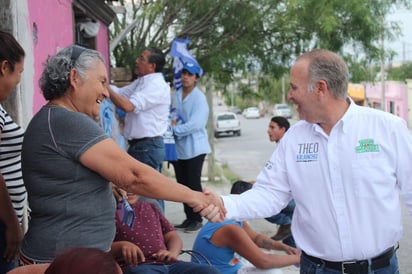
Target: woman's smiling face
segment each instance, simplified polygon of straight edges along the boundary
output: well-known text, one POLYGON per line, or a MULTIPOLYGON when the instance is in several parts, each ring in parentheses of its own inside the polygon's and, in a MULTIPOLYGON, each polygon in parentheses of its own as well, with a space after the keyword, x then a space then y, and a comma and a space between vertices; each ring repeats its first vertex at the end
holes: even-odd
POLYGON ((6 60, 3 60, 0 64, 0 101, 2 101, 6 100, 9 95, 12 91, 17 85, 20 82, 24 64, 24 58, 22 58, 19 62, 14 64, 14 70, 12 71, 10 63, 6 60))
POLYGON ((96 65, 92 68, 87 71, 87 75, 85 79, 82 79, 78 74, 73 76, 74 85, 72 82, 74 88, 73 97, 77 111, 84 113, 93 118, 100 116, 100 104, 104 99, 109 97, 109 94, 107 88, 108 81, 106 68, 103 62, 96 58, 96 65))

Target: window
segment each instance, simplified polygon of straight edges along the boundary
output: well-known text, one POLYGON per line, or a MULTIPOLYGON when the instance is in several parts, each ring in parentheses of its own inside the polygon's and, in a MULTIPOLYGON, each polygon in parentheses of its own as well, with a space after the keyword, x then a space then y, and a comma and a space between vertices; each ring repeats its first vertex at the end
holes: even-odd
POLYGON ((231 120, 233 120, 237 118, 234 115, 230 114, 222 114, 224 115, 219 115, 218 117, 218 121, 231 120))
POLYGON ((81 10, 75 6, 73 6, 74 20, 74 31, 75 29, 74 43, 90 49, 96 49, 96 36, 98 32, 99 28, 99 23, 93 20, 89 17, 81 10))

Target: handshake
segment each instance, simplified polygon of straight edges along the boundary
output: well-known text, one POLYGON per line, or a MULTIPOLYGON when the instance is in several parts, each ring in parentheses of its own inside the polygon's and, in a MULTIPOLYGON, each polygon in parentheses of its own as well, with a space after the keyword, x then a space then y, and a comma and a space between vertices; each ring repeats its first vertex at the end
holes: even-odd
POLYGON ((194 211, 199 213, 203 217, 207 219, 212 222, 222 222, 225 218, 226 212, 222 198, 215 193, 207 189, 205 189, 202 193, 198 193, 203 196, 202 199, 200 199, 193 204, 189 204, 193 209, 194 211))

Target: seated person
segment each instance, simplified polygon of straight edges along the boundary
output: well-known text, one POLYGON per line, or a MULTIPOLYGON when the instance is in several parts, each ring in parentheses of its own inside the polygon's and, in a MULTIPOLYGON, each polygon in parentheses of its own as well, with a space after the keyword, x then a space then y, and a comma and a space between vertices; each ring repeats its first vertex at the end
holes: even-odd
POLYGON ((45 274, 87 274, 91 273, 98 274, 122 274, 121 268, 109 253, 96 248, 84 247, 76 247, 67 249, 54 258, 50 266, 46 269, 45 274))
MULTIPOLYGON (((275 241, 261 234, 256 233, 247 222, 241 222, 229 220, 218 223, 214 223, 208 222, 200 231, 195 240, 193 247, 194 251, 202 253, 210 262, 214 266, 224 274, 234 273, 238 273, 242 267, 241 259, 234 254, 236 253, 246 259, 256 267, 262 269, 277 268, 300 263, 300 251, 283 243, 275 241), (263 249, 272 250, 284 250, 288 255, 283 255, 266 253, 263 249)), ((252 186, 251 182, 238 181, 233 184, 230 194, 239 194, 250 189, 252 186)), ((204 264, 203 258, 198 259, 204 264)))
POLYGON ((46 269, 47 269, 50 264, 49 263, 46 263, 42 264, 35 264, 20 266, 15 268, 8 272, 6 273, 9 274, 44 274, 46 269))
POLYGON ((131 193, 127 193, 127 200, 134 211, 135 217, 134 221, 130 228, 128 224, 123 224, 117 213, 116 216, 116 236, 111 248, 111 252, 123 268, 123 273, 129 274, 146 273, 184 274, 185 273, 214 274, 219 272, 212 266, 178 260, 183 245, 181 239, 171 223, 168 221, 156 206, 148 202, 139 200, 139 196, 131 193))
POLYGON ((81 274, 88 274, 92 273, 97 274, 122 274, 121 268, 114 259, 112 255, 109 253, 96 248, 80 247, 73 247, 65 250, 56 256, 51 263, 37 264, 31 264, 18 267, 7 273, 10 274, 74 274, 72 273, 81 274))

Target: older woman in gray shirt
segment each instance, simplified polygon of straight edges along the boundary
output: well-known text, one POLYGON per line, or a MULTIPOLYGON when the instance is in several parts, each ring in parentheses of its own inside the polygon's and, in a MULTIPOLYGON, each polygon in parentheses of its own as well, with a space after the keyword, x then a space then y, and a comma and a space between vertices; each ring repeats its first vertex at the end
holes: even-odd
MULTIPOLYGON (((77 46, 69 46, 47 60, 40 82, 44 97, 48 102, 33 118, 28 126, 23 143, 22 160, 22 169, 32 211, 29 229, 23 240, 21 251, 21 259, 25 264, 49 262, 62 250, 73 246, 93 247, 108 251, 114 238, 115 230, 114 216, 115 212, 115 202, 111 189, 110 182, 128 191, 149 197, 187 203, 192 206, 202 208, 219 203, 215 196, 210 196, 189 189, 169 179, 148 166, 136 160, 125 152, 110 139, 94 120, 99 114, 100 103, 109 96, 107 88, 107 73, 103 58, 99 52, 77 46)), ((218 214, 221 209, 214 206, 210 214, 218 214)))

